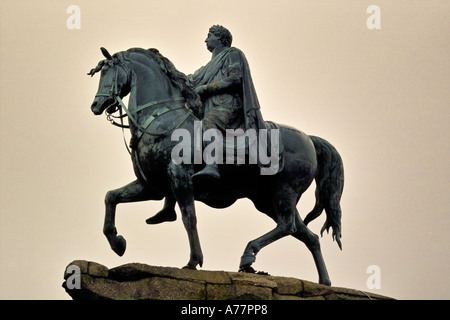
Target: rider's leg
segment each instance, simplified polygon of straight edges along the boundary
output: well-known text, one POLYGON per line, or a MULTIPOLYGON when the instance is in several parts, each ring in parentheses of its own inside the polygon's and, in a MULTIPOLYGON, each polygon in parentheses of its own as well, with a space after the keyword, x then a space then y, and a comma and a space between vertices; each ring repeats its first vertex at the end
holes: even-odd
MULTIPOLYGON (((215 163, 214 159, 211 158, 211 154, 207 153, 204 153, 203 156, 204 156, 204 160, 206 163, 205 167, 200 171, 196 173, 192 176, 193 178, 201 176, 212 177, 210 178, 220 179, 220 175, 217 163, 215 163)), ((209 129, 217 129, 217 127, 212 119, 211 120, 208 116, 204 116, 206 117, 202 120, 202 125, 203 131, 205 131, 209 129)), ((203 151, 205 148, 210 142, 209 142, 205 144, 205 141, 203 141, 203 151)))

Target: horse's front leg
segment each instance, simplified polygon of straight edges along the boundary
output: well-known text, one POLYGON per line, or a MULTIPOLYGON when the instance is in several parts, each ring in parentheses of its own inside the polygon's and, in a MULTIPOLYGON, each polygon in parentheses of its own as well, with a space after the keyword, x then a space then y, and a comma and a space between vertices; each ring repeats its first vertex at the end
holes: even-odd
POLYGON ((122 235, 117 235, 117 231, 115 225, 115 216, 117 204, 121 203, 151 200, 151 195, 143 184, 137 180, 121 188, 109 191, 107 193, 105 197, 105 206, 106 208, 103 232, 107 239, 113 251, 120 256, 122 256, 126 249, 126 242, 122 235))
POLYGON ((190 246, 190 258, 188 264, 183 268, 192 269, 196 269, 197 265, 203 266, 203 257, 196 225, 197 224, 194 201, 192 177, 193 170, 190 171, 189 168, 182 165, 178 165, 171 162, 168 169, 169 176, 173 193, 181 211, 183 223, 187 232, 190 246))

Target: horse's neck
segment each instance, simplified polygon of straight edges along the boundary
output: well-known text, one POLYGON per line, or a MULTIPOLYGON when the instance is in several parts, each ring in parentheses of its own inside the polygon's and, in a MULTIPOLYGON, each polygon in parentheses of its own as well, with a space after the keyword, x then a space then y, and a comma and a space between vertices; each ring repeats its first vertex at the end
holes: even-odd
POLYGON ((133 76, 129 102, 130 111, 146 104, 163 100, 173 97, 175 98, 181 96, 181 92, 175 89, 171 82, 155 63, 151 63, 151 67, 146 67, 139 63, 133 65, 133 76))

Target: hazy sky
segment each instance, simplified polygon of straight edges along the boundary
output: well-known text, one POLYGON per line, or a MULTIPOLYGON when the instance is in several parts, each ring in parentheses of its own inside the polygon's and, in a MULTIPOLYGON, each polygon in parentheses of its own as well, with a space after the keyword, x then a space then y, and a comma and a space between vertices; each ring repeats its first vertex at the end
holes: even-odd
MULTIPOLYGON (((328 234, 321 239, 322 250, 333 285, 378 293, 401 299, 450 299, 449 157, 450 58, 450 1, 323 0, 193 1, 134 0, 122 1, 53 1, 1 0, 1 31, 0 206, 0 299, 70 299, 61 286, 65 267, 74 259, 90 260, 112 267, 131 262, 180 267, 187 263, 189 255, 187 236, 181 220, 151 227, 144 222, 162 207, 162 201, 118 205, 116 226, 127 241, 127 250, 123 257, 115 256, 102 232, 105 193, 134 180, 131 162, 123 143, 121 130, 110 125, 103 116, 94 116, 90 110, 100 76, 89 77, 85 74, 103 58, 99 49, 102 45, 112 53, 133 47, 156 48, 185 73, 191 73, 211 59, 204 42, 210 25, 222 24, 233 33, 233 45, 241 49, 248 59, 264 118, 328 139, 339 151, 344 161, 345 183, 342 201, 342 252, 328 234), (372 15, 365 10, 372 4, 380 6, 381 29, 369 29, 366 22, 372 15), (70 29, 66 24, 71 15, 66 10, 71 4, 80 7, 80 29, 70 29), (369 266, 379 266, 381 289, 368 288, 369 266)), ((275 227, 273 222, 244 199, 227 209, 218 210, 197 203, 198 228, 204 256, 203 270, 236 271, 246 243, 275 227)), ((295 277, 316 282, 318 278, 311 255, 304 244, 288 236, 263 249, 258 255, 254 267, 274 275, 295 277)), ((314 206, 313 184, 297 206, 303 218, 314 206)), ((310 229, 317 234, 325 220, 325 214, 310 224, 310 229)))

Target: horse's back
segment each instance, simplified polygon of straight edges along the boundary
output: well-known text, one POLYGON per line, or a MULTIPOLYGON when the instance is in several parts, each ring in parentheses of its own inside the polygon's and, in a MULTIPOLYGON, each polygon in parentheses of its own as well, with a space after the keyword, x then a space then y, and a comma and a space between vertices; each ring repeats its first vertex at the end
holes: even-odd
POLYGON ((301 161, 308 162, 312 165, 316 167, 317 163, 316 151, 313 143, 310 136, 300 130, 284 125, 280 125, 281 135, 284 145, 284 149, 286 158, 292 157, 301 161))

